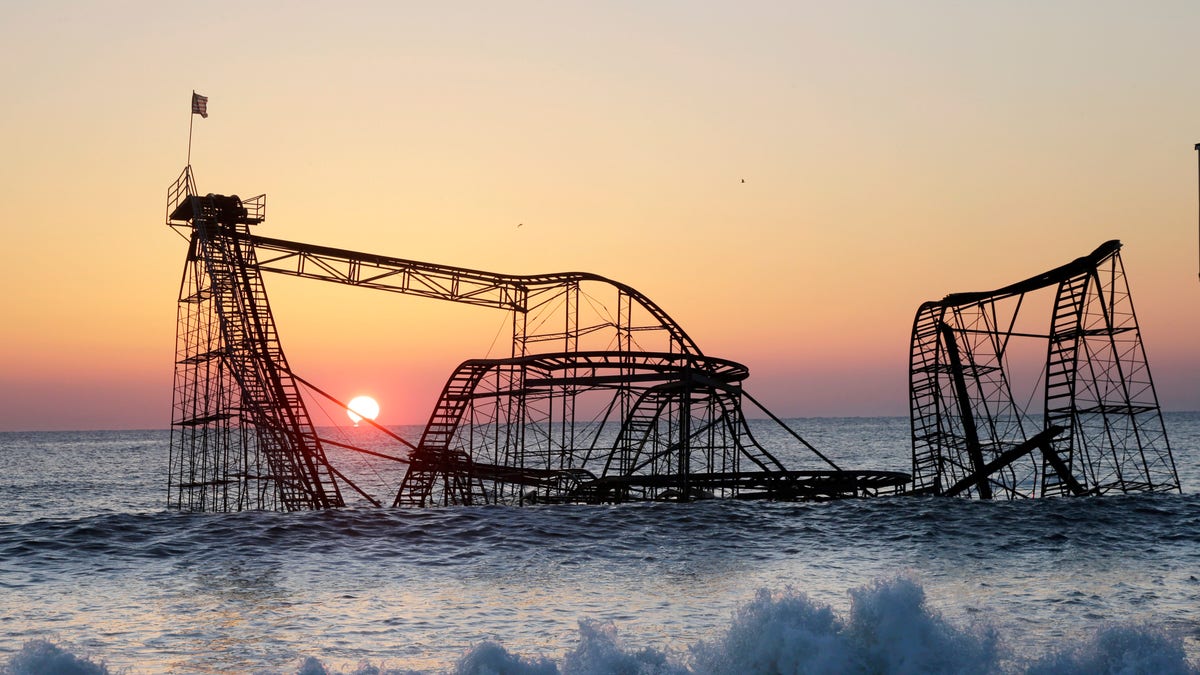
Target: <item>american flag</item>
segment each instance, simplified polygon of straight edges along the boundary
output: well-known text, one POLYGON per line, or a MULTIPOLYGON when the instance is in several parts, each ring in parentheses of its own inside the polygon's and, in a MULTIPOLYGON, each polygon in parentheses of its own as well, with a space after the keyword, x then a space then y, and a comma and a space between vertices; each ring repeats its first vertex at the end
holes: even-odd
POLYGON ((192 101, 192 114, 198 114, 202 116, 202 118, 207 118, 207 105, 208 97, 193 92, 192 101))

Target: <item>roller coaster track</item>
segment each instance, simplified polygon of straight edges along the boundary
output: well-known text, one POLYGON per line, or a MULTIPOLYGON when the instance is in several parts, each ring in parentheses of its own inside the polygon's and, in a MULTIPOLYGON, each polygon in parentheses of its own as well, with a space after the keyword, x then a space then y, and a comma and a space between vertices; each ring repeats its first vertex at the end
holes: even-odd
POLYGON ((725 360, 695 355, 609 351, 540 354, 508 359, 480 359, 464 362, 450 377, 412 457, 412 465, 393 504, 399 506, 497 503, 527 498, 526 489, 535 488, 537 501, 570 502, 625 501, 636 497, 610 490, 600 493, 593 486, 623 481, 626 488, 637 485, 648 490, 649 498, 686 491, 691 474, 741 473, 744 483, 757 474, 741 471, 739 458, 745 458, 762 473, 787 474, 785 466, 753 438, 740 411, 739 386, 749 373, 744 366, 725 360), (529 440, 521 435, 530 400, 561 393, 566 387, 609 392, 616 397, 629 387, 637 393, 629 410, 622 417, 614 440, 592 444, 587 459, 563 452, 555 465, 534 466, 524 452, 529 440), (471 414, 472 407, 483 403, 491 413, 485 420, 471 414), (478 443, 479 436, 500 439, 492 445, 478 443), (719 444, 706 438, 719 431, 719 444))
POLYGON ((910 399, 913 451, 913 491, 937 494, 972 494, 981 498, 1141 492, 1179 492, 1180 486, 1120 257, 1120 241, 1108 241, 1088 255, 1028 279, 993 291, 949 294, 943 300, 923 303, 914 318, 910 354, 910 399), (1007 349, 1012 339, 1043 340, 1045 347, 1040 421, 1014 397, 1007 349), (1055 288, 1049 325, 1044 332, 1021 332, 1013 329, 1027 295, 1055 288), (1040 447, 1040 461, 1030 453, 1040 447))
POLYGON ((245 239, 258 253, 257 269, 292 276, 518 312, 528 312, 541 296, 585 282, 593 282, 611 287, 638 304, 658 322, 657 326, 637 327, 631 329, 659 328, 668 332, 673 343, 681 353, 701 354, 699 347, 671 317, 649 298, 630 286, 595 274, 572 272, 532 275, 507 275, 264 237, 251 234, 236 233, 231 236, 245 239))
MULTIPOLYGON (((467 360, 448 378, 418 444, 407 455, 408 469, 392 502, 395 506, 684 499, 718 496, 749 498, 827 498, 895 491, 908 475, 885 472, 842 472, 774 415, 769 416, 833 471, 791 471, 755 440, 742 412, 744 365, 703 355, 694 341, 662 308, 634 288, 598 275, 575 272, 534 275, 508 275, 259 236, 248 229, 265 219, 265 198, 198 194, 189 166, 168 192, 166 223, 189 240, 189 255, 180 292, 175 391, 168 499, 174 509, 213 510, 330 508, 342 505, 341 481, 375 504, 379 503, 330 465, 306 409, 299 384, 329 399, 329 394, 293 374, 283 352, 262 279, 265 272, 508 311, 512 318, 512 355, 505 359, 467 360), (602 414, 589 422, 579 415, 598 411, 602 414)), ((371 456, 395 459, 384 453, 361 450, 371 456)))

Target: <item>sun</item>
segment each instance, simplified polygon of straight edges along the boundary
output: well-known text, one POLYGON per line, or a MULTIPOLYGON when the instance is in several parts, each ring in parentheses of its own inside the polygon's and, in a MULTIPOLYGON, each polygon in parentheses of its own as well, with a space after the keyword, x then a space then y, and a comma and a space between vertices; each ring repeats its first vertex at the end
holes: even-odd
POLYGON ((375 420, 380 411, 380 407, 377 401, 371 397, 363 395, 353 398, 349 403, 347 407, 347 415, 353 421, 356 427, 363 418, 375 420))

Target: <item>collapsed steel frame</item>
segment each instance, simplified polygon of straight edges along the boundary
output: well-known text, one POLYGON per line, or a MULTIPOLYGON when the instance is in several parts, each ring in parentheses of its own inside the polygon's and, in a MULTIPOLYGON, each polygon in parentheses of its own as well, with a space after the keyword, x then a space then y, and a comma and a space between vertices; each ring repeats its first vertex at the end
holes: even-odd
POLYGON ((166 222, 190 242, 180 290, 168 498, 170 507, 190 511, 295 510, 344 506, 343 487, 381 505, 330 464, 324 446, 334 442, 321 438, 309 415, 301 388, 328 396, 292 372, 284 355, 262 277, 268 272, 505 310, 511 314, 511 352, 506 358, 467 360, 451 375, 417 444, 394 438, 408 447, 407 471, 391 504, 398 506, 563 502, 586 503, 707 498, 826 499, 896 492, 909 480, 903 472, 843 471, 759 404, 742 386, 749 372, 740 364, 704 355, 683 329, 647 297, 627 285, 587 273, 511 276, 262 237, 249 230, 265 219, 265 199, 198 193, 189 165, 168 191, 166 222), (742 410, 745 404, 757 407, 789 433, 818 468, 791 471, 753 437, 742 410))
POLYGON ((1180 485, 1150 373, 1120 254, 1121 243, 1115 240, 1104 243, 1090 254, 1034 277, 991 292, 953 294, 921 305, 914 320, 910 356, 913 493, 974 496, 982 499, 1138 492, 1179 492, 1180 485), (1010 350, 1015 340, 1044 341, 1045 365, 1041 378, 1040 419, 1014 396, 1010 350), (1053 302, 1047 332, 1020 332, 1015 326, 1028 295, 1053 288, 1053 302))

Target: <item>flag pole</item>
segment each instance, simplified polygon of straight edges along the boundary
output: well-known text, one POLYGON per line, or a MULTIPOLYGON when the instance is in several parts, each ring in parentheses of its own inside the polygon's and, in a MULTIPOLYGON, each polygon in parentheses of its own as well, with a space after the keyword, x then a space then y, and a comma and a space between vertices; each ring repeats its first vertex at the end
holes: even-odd
POLYGON ((195 96, 196 96, 194 89, 192 95, 192 101, 194 102, 189 104, 189 137, 188 141, 187 166, 190 167, 190 157, 192 142, 192 133, 194 122, 195 113, 193 108, 190 106, 194 105, 195 96))

